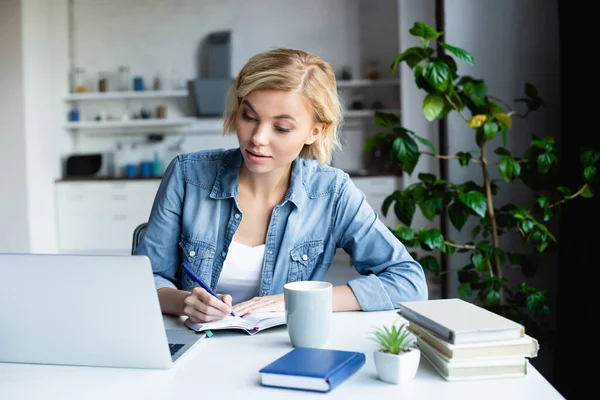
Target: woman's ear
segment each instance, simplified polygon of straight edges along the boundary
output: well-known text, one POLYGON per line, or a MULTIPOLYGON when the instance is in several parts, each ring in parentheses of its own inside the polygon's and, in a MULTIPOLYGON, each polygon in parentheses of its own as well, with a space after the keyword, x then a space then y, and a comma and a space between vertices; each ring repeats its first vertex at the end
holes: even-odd
POLYGON ((325 123, 319 123, 314 126, 311 132, 311 133, 305 142, 306 145, 310 145, 317 141, 321 135, 322 135, 326 128, 327 127, 325 123))

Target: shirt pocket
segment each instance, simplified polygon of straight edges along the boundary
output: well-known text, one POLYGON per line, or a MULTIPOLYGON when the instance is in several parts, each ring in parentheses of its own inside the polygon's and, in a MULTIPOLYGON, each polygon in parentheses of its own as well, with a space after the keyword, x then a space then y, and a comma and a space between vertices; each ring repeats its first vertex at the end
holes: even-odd
POLYGON ((316 265, 320 262, 321 256, 324 250, 323 240, 317 240, 315 241, 305 242, 294 247, 290 252, 290 264, 288 276, 288 282, 308 280, 316 265))
MULTIPOLYGON (((193 271, 206 283, 210 285, 210 278, 212 274, 212 266, 216 249, 215 246, 205 242, 197 240, 192 240, 182 235, 179 245, 181 247, 183 255, 182 259, 190 268, 193 271)), ((199 285, 182 270, 181 277, 182 290, 190 290, 199 285)))

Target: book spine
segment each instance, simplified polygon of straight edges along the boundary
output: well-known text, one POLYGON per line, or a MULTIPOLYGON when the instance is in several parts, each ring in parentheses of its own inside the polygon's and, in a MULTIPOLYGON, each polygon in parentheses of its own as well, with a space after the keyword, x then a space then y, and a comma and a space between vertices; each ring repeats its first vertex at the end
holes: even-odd
POLYGON ((455 344, 455 336, 453 332, 436 323, 428 318, 417 314, 408 309, 404 308, 405 309, 401 309, 398 313, 409 321, 433 332, 445 340, 451 343, 455 344))
POLYGON ((326 379, 330 386, 329 390, 333 389, 341 383, 351 376, 357 371, 365 364, 366 360, 365 354, 359 353, 353 357, 330 374, 326 379))

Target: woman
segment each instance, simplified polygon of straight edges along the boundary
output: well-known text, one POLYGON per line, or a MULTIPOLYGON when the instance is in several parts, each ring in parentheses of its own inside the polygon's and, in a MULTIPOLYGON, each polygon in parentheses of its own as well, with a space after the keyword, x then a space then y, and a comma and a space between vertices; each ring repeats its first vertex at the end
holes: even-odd
POLYGON ((230 89, 223 133, 236 132, 239 144, 237 149, 204 151, 179 155, 169 165, 156 196, 144 237, 137 249, 137 255, 147 255, 151 260, 162 313, 179 316, 186 315, 194 322, 213 321, 234 313, 239 316, 250 313, 284 310, 283 285, 289 282, 303 280, 322 280, 339 246, 351 256, 354 266, 361 276, 333 289, 333 311, 393 309, 399 301, 422 300, 427 298, 427 286, 422 268, 380 220, 346 173, 326 165, 335 147, 339 146, 338 131, 342 116, 334 72, 325 60, 307 52, 289 49, 276 49, 253 56, 241 71, 230 89), (182 262, 188 265, 197 276, 218 293, 221 301, 196 284, 181 268, 182 262))

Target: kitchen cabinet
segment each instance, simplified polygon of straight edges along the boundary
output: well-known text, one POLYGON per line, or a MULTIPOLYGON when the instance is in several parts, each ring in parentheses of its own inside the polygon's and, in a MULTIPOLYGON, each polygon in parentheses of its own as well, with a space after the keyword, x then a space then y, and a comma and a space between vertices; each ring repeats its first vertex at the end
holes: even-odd
POLYGON ((160 181, 154 178, 153 180, 76 181, 60 181, 55 184, 58 239, 59 252, 65 253, 130 254, 132 235, 136 226, 147 221, 160 181))

